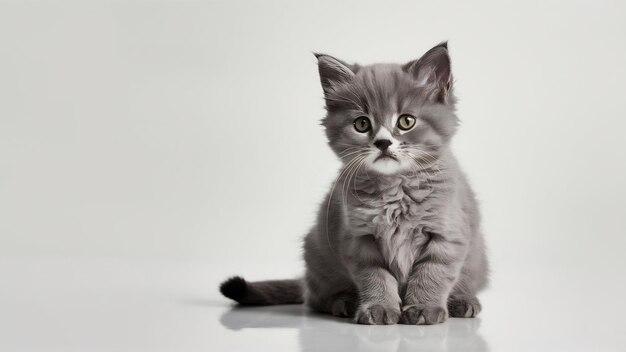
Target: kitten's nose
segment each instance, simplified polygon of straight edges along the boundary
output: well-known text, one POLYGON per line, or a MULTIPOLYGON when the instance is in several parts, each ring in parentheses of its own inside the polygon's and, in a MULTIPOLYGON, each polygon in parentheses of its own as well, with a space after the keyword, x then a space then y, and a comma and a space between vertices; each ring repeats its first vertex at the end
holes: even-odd
POLYGON ((383 152, 387 150, 388 148, 392 143, 390 140, 386 139, 379 139, 374 142, 374 145, 383 152))

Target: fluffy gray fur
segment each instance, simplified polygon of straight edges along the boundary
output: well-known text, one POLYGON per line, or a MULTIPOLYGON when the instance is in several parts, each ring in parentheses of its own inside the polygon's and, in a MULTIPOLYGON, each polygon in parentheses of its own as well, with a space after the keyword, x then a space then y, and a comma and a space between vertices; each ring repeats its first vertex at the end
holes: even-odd
POLYGON ((305 280, 250 282, 234 277, 221 285, 223 294, 243 304, 279 304, 304 302, 313 309, 338 316, 353 317, 356 322, 364 324, 434 324, 443 322, 449 317, 475 317, 482 308, 476 295, 487 283, 488 266, 479 222, 480 216, 475 196, 449 146, 458 124, 447 43, 442 43, 431 49, 419 59, 402 65, 397 64, 351 65, 328 55, 316 54, 328 114, 323 121, 330 146, 344 164, 321 207, 316 224, 304 239, 305 280), (415 125, 406 131, 401 129, 398 121, 403 115, 415 118, 415 125), (367 117, 370 129, 360 133, 355 126, 359 117, 367 117))

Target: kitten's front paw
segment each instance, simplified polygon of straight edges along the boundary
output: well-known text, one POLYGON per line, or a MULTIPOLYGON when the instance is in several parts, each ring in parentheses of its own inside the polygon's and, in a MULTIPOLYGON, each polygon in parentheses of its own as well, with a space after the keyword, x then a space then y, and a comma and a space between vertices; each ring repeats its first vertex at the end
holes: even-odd
POLYGON ((447 310, 443 307, 430 307, 415 305, 403 307, 400 319, 400 324, 417 325, 431 325, 445 322, 448 316, 447 310))
POLYGON ((481 310, 481 305, 479 301, 476 297, 467 297, 463 298, 450 298, 448 302, 448 309, 451 317, 459 317, 472 318, 476 316, 481 310))
POLYGON ((358 308, 355 318, 357 323, 371 325, 383 325, 396 324, 400 317, 400 310, 399 306, 393 306, 387 305, 375 304, 373 305, 363 305, 358 308))

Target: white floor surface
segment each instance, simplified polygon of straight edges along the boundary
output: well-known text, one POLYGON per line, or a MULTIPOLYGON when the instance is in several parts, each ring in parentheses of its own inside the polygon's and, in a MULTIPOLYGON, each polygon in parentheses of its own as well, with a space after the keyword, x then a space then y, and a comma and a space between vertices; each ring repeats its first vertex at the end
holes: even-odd
MULTIPOLYGON (((300 305, 270 307, 236 308, 218 294, 216 286, 219 280, 212 265, 196 264, 79 260, 14 260, 2 261, 0 268, 3 283, 0 289, 0 351, 353 351, 625 351, 626 337, 623 321, 625 310, 619 302, 626 294, 622 280, 611 280, 612 270, 604 270, 586 283, 579 281, 581 270, 537 263, 520 270, 503 267, 494 269, 494 284, 481 297, 485 309, 477 319, 454 319, 437 326, 360 326, 343 319, 312 313, 300 305)), ((595 264, 586 266, 591 271, 599 268, 595 264)))

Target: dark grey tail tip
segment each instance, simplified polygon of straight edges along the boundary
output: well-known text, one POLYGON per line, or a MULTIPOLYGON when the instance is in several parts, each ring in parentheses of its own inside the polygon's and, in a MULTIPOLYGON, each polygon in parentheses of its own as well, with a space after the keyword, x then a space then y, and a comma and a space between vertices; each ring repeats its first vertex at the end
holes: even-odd
POLYGON ((238 276, 235 276, 230 278, 223 282, 220 286, 220 291, 225 297, 229 298, 238 302, 243 299, 247 292, 248 287, 247 283, 243 278, 238 276))

